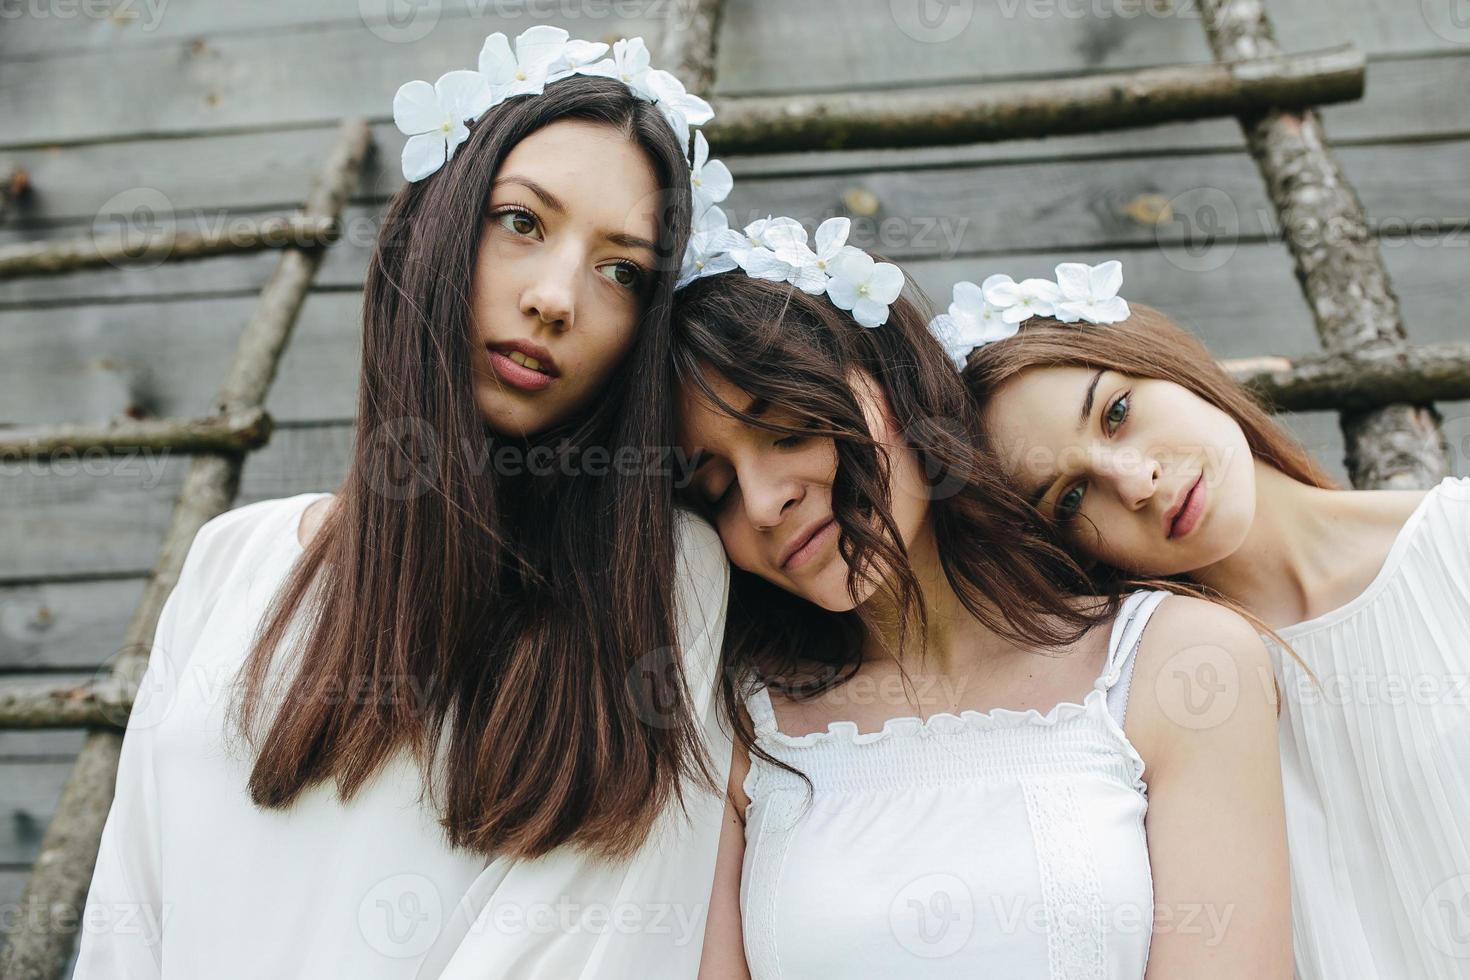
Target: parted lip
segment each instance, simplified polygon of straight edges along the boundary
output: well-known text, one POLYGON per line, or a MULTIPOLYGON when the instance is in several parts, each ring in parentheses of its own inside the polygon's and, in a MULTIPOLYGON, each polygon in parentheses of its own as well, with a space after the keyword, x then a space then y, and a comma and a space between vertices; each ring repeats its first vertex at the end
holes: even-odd
POLYGON ((1170 507, 1163 516, 1163 531, 1166 538, 1172 537, 1172 532, 1176 519, 1182 511, 1191 493, 1202 478, 1203 472, 1196 479, 1183 487, 1170 507))
POLYGON ((503 342, 493 342, 486 345, 491 349, 502 352, 517 351, 528 357, 536 359, 547 374, 556 377, 560 377, 560 371, 554 359, 546 348, 529 340, 523 339, 517 339, 503 342))
POLYGON ((804 546, 820 531, 834 519, 830 516, 816 520, 793 538, 782 550, 779 562, 779 566, 784 569, 792 556, 804 546))

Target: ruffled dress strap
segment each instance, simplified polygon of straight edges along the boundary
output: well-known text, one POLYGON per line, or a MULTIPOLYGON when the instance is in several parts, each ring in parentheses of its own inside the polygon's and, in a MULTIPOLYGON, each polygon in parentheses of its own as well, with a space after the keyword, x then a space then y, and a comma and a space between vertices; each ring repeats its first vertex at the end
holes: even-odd
POLYGON ((1104 672, 1097 680, 1096 686, 1105 693, 1108 709, 1121 729, 1124 723, 1133 667, 1144 630, 1153 613, 1165 598, 1173 594, 1166 590, 1141 590, 1131 594, 1124 599, 1112 627, 1104 672))

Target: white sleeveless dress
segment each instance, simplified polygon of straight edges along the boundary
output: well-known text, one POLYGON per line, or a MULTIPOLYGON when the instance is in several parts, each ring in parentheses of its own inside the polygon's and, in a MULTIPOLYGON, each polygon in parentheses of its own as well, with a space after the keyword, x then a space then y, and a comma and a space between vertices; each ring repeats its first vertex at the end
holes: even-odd
POLYGON ((851 721, 833 722, 826 731, 795 737, 778 731, 767 690, 757 689, 747 698, 759 746, 809 776, 815 789, 809 805, 803 780, 755 756, 744 786, 749 799, 741 896, 745 951, 753 980, 873 978, 1142 978, 1153 926, 1152 883, 1143 821, 1147 803, 1143 761, 1125 736, 1122 724, 1131 667, 1146 621, 1168 592, 1136 592, 1127 598, 1113 627, 1104 671, 1081 702, 1061 702, 1047 713, 1001 709, 890 719, 879 732, 860 733, 851 721))
POLYGON ((1359 596, 1329 613, 1278 631, 1316 675, 1320 685, 1268 638, 1283 695, 1280 737, 1292 885, 1296 970, 1300 980, 1431 980, 1470 977, 1470 479, 1449 478, 1428 493, 1400 531, 1379 573, 1359 596))

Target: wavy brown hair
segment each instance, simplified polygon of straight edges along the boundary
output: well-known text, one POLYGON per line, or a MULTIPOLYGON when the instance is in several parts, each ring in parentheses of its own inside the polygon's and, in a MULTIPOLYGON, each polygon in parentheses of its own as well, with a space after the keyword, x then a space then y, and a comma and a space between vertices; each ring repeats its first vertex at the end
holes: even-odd
MULTIPOLYGON (((680 292, 674 310, 674 365, 679 383, 732 417, 766 430, 834 439, 838 462, 831 494, 841 553, 849 568, 848 589, 855 599, 862 579, 874 576, 897 604, 900 642, 914 621, 925 622, 920 587, 890 511, 890 473, 852 385, 855 371, 866 373, 885 394, 897 432, 916 455, 930 487, 929 514, 946 578, 968 610, 994 632, 1023 645, 1045 648, 1070 644, 1116 612, 1116 598, 1093 604, 1074 601, 1093 592, 1083 568, 1043 533, 1029 504, 1000 479, 998 465, 979 444, 979 414, 946 353, 928 329, 929 313, 911 281, 883 326, 866 330, 827 299, 735 271, 702 279, 680 292), (798 421, 790 425, 749 415, 718 397, 707 378, 711 371, 798 421)), ((849 679, 859 666, 868 624, 861 610, 831 612, 732 566, 722 680, 723 713, 745 749, 788 769, 756 746, 740 711, 747 683, 752 677, 797 698, 814 696, 849 679)), ((705 507, 691 492, 690 507, 705 507)))
MULTIPOLYGON (((1321 488, 1338 487, 1308 451, 1275 420, 1269 409, 1224 371, 1198 339, 1163 313, 1141 304, 1130 303, 1131 316, 1118 323, 1100 326, 1083 322, 1068 324, 1049 317, 1028 318, 1016 335, 972 350, 961 375, 981 414, 1005 385, 1032 369, 1052 367, 1077 367, 1175 383, 1231 417, 1240 426, 1253 456, 1299 482, 1321 488)), ((1096 562, 1088 567, 1099 587, 1111 592, 1143 587, 1162 588, 1220 603, 1239 613, 1290 651, 1289 645, 1247 609, 1229 597, 1181 575, 1166 579, 1140 578, 1127 571, 1096 562)), ((1045 522, 1061 545, 1065 546, 1052 523, 1045 522)))
POLYGON ((675 679, 685 691, 673 607, 674 515, 672 482, 656 467, 616 467, 599 476, 565 474, 555 466, 485 467, 506 446, 523 453, 597 447, 668 446, 673 440, 668 328, 674 283, 689 231, 691 202, 685 151, 657 109, 615 80, 577 76, 497 106, 471 126, 471 135, 439 173, 399 189, 387 208, 365 283, 362 362, 352 459, 334 507, 269 609, 243 672, 236 720, 257 751, 248 792, 260 807, 287 808, 306 788, 331 780, 345 802, 399 751, 412 753, 451 845, 485 854, 537 857, 565 844, 614 857, 637 849, 664 806, 684 800, 686 777, 714 786, 688 699, 651 705, 642 678, 675 679), (506 438, 489 431, 472 398, 473 329, 468 294, 493 178, 512 147, 531 133, 563 118, 612 126, 645 151, 662 192, 656 275, 644 300, 638 333, 600 401, 585 414, 531 437, 506 438), (267 671, 296 616, 306 617, 297 669, 276 683, 267 671))

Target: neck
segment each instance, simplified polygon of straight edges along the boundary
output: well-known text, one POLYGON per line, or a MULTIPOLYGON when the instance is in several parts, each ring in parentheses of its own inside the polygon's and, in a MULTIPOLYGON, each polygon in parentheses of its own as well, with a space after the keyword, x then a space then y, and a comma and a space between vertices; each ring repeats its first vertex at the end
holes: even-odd
POLYGON ((886 658, 895 659, 907 670, 923 666, 924 672, 942 674, 963 673, 975 663, 977 657, 1002 648, 1005 642, 986 629, 964 604, 944 573, 931 521, 927 519, 908 547, 910 564, 920 586, 920 603, 928 618, 921 631, 917 616, 910 616, 907 633, 901 640, 898 630, 898 608, 893 596, 879 589, 861 605, 861 609, 868 628, 863 659, 886 658))
POLYGON ((1189 573, 1192 578, 1250 609, 1273 627, 1299 622, 1336 569, 1338 548, 1343 538, 1342 516, 1335 504, 1342 494, 1303 483, 1256 459, 1255 464, 1255 509, 1251 527, 1242 545, 1224 559, 1189 573))

